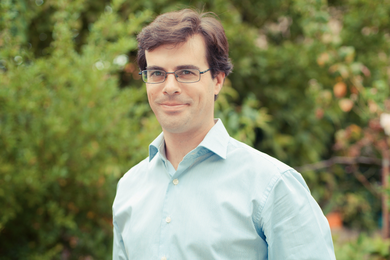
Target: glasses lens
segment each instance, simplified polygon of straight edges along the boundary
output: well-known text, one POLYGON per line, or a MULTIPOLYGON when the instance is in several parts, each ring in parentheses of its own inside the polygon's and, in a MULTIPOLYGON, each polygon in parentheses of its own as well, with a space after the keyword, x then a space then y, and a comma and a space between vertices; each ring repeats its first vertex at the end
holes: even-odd
POLYGON ((142 72, 142 78, 145 83, 160 83, 164 81, 165 79, 165 72, 161 70, 145 70, 143 71, 142 72))
POLYGON ((187 83, 196 82, 200 80, 200 71, 196 69, 180 69, 182 70, 177 70, 175 73, 175 75, 177 79, 177 81, 187 83))

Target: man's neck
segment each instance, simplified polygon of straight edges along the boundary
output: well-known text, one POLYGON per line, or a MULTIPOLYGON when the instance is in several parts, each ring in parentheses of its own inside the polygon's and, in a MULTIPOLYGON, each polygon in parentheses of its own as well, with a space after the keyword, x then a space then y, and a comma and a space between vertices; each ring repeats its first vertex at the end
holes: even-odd
POLYGON ((197 147, 203 140, 214 124, 207 128, 202 131, 197 131, 193 133, 172 133, 164 131, 165 149, 166 157, 171 163, 176 170, 177 170, 179 163, 183 160, 184 156, 197 147))

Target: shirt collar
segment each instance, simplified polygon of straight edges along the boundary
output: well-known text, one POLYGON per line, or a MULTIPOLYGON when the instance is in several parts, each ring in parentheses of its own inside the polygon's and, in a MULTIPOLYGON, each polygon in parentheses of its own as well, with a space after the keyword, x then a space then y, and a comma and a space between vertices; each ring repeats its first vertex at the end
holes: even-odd
POLYGON ((216 123, 215 124, 208 133, 205 137, 203 141, 198 145, 202 147, 203 147, 213 152, 223 159, 226 159, 227 148, 230 136, 229 135, 223 124, 221 119, 216 119, 216 123))
MULTIPOLYGON (((216 124, 212 127, 198 147, 203 147, 211 151, 216 154, 223 159, 226 159, 227 148, 230 136, 224 126, 221 119, 215 119, 216 124)), ((163 132, 149 145, 149 161, 151 161, 160 149, 164 147, 164 138, 163 132)))
POLYGON ((163 132, 149 145, 149 161, 151 161, 158 152, 160 147, 163 147, 164 143, 164 139, 163 132))

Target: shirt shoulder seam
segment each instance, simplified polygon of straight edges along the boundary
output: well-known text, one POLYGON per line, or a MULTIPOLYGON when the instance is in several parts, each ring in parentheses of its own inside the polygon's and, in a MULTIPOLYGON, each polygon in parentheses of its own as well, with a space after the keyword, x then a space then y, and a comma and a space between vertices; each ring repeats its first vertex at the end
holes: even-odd
MULTIPOLYGON (((266 161, 271 165, 275 167, 278 171, 279 172, 281 172, 281 174, 285 174, 283 173, 292 169, 291 168, 285 169, 281 168, 280 165, 279 165, 272 160, 270 159, 269 155, 266 154, 246 144, 231 137, 230 138, 228 145, 231 143, 233 146, 233 142, 231 142, 232 140, 237 141, 235 142, 239 144, 239 146, 236 146, 236 149, 240 149, 247 151, 251 153, 255 153, 257 152, 259 156, 261 156, 262 159, 266 161)), ((281 161, 280 163, 282 163, 281 161)))
POLYGON ((265 190, 264 194, 261 199, 260 204, 260 206, 257 217, 257 221, 260 221, 261 218, 260 217, 265 206, 268 201, 269 197, 269 196, 274 188, 275 188, 276 184, 281 180, 282 176, 289 172, 291 172, 295 170, 291 168, 284 171, 279 173, 279 174, 274 176, 269 183, 266 190, 265 190))

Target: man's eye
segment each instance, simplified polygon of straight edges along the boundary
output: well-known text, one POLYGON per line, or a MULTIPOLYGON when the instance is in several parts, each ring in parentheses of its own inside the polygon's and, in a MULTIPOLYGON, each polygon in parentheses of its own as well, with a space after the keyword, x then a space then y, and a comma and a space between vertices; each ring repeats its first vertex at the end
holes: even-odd
POLYGON ((154 77, 159 76, 163 76, 163 72, 161 71, 154 71, 149 75, 152 76, 156 76, 154 77))
POLYGON ((191 70, 180 70, 178 74, 183 76, 190 75, 194 75, 194 72, 191 70))

